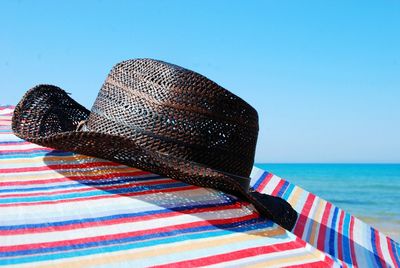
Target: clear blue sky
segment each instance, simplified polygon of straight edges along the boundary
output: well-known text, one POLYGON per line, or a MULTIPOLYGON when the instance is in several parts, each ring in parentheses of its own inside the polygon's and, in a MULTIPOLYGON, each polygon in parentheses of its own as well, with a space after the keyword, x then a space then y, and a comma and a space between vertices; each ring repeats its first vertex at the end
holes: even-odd
POLYGON ((257 162, 400 162, 400 1, 163 1, 45 1, 0 1, 0 104, 15 104, 27 89, 39 83, 55 84, 71 92, 73 97, 90 108, 110 68, 116 63, 124 59, 149 57, 171 62, 202 73, 246 100, 259 111, 260 131, 256 158, 257 162))

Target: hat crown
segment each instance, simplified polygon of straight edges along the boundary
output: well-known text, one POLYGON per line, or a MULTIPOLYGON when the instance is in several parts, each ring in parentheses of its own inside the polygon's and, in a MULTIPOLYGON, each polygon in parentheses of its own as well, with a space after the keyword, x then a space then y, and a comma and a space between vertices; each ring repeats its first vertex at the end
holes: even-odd
POLYGON ((62 89, 51 85, 39 85, 29 90, 15 108, 12 121, 13 132, 19 137, 41 145, 68 151, 99 157, 138 168, 195 185, 217 189, 243 198, 253 204, 259 212, 286 228, 292 230, 297 218, 297 212, 291 208, 290 204, 278 198, 255 192, 249 192, 249 176, 252 168, 258 131, 258 117, 256 111, 249 105, 238 97, 203 76, 175 65, 159 61, 145 59, 125 61, 115 66, 110 73, 102 87, 91 111, 88 110, 74 100, 62 89))
POLYGON ((87 124, 88 130, 117 135, 123 135, 136 140, 140 145, 147 149, 175 157, 202 164, 221 171, 241 176, 248 177, 253 164, 258 131, 258 119, 257 112, 246 102, 202 75, 178 66, 164 62, 150 59, 138 59, 121 62, 112 69, 103 85, 93 106, 87 124))

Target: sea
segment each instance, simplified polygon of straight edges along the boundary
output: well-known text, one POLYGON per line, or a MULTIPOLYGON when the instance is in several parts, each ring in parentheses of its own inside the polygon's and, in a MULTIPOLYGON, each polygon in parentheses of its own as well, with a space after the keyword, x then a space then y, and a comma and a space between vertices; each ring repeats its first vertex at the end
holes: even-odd
POLYGON ((278 164, 258 163, 256 166, 287 180, 317 195, 341 208, 381 231, 396 241, 400 243, 400 164, 278 164))

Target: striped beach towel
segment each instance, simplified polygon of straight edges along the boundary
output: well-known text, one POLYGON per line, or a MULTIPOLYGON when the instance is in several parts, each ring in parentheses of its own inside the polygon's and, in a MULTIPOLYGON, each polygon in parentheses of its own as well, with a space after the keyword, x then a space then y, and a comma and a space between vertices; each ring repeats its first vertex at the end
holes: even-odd
POLYGON ((190 267, 194 266, 253 267, 400 267, 400 246, 388 237, 328 202, 279 177, 255 167, 251 175, 253 187, 262 192, 282 197, 290 202, 300 215, 292 232, 288 232, 272 222, 260 217, 251 205, 232 196, 215 190, 190 185, 134 168, 87 156, 45 148, 22 140, 13 135, 10 126, 13 106, 2 106, 0 110, 0 265, 38 267, 116 266, 134 267, 157 266, 190 267))

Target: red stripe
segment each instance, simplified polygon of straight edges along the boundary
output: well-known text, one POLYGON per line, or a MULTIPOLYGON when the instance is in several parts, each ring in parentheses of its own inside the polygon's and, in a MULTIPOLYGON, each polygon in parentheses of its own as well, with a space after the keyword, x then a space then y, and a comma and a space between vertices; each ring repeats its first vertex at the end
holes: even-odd
POLYGON ((41 171, 50 170, 58 170, 73 169, 86 168, 102 166, 121 166, 123 165, 117 163, 106 161, 102 162, 81 163, 77 164, 62 164, 48 165, 36 167, 32 167, 12 168, 8 168, 0 169, 0 173, 10 173, 29 172, 41 171))
POLYGON ((325 250, 326 232, 328 219, 329 219, 330 212, 332 205, 331 203, 327 202, 325 208, 321 222, 319 230, 318 237, 317 248, 322 251, 326 251, 325 250))
MULTIPOLYGON (((99 175, 81 175, 65 176, 61 178, 44 179, 42 180, 38 179, 32 180, 16 181, 4 182, 0 182, 0 186, 13 186, 30 185, 54 183, 61 182, 65 182, 73 180, 77 180, 94 181, 104 179, 110 179, 118 177, 137 176, 148 175, 153 174, 146 171, 136 170, 127 172, 113 173, 106 173, 99 175)), ((126 168, 126 170, 132 170, 132 168, 126 168)), ((79 171, 70 171, 73 172, 79 173, 79 171)))
POLYGON ((375 237, 375 244, 378 254, 379 257, 377 258, 379 259, 382 266, 383 267, 387 267, 386 262, 382 259, 383 253, 381 248, 379 232, 378 231, 374 229, 375 237))
POLYGON ((178 181, 174 180, 165 178, 158 179, 150 181, 145 181, 125 183, 119 185, 95 186, 95 187, 84 185, 86 184, 82 183, 82 188, 78 188, 62 190, 54 191, 49 192, 49 191, 29 193, 22 193, 14 194, 0 195, 0 198, 21 197, 45 196, 49 196, 68 193, 83 192, 87 192, 97 190, 105 190, 103 191, 122 189, 126 188, 126 189, 134 187, 143 186, 159 185, 162 184, 176 183, 178 181))
POLYGON ((114 198, 118 198, 122 196, 137 196, 151 194, 153 193, 166 192, 183 191, 195 189, 199 188, 198 186, 188 185, 189 186, 175 187, 177 188, 162 189, 152 190, 140 192, 128 193, 120 194, 122 193, 116 194, 107 194, 99 196, 69 199, 57 200, 46 201, 34 202, 8 203, 6 204, 0 204, 0 207, 26 206, 31 206, 55 204, 63 203, 76 202, 86 201, 90 200, 94 200, 114 198))
MULTIPOLYGON (((92 222, 83 222, 72 224, 65 225, 61 226, 53 226, 49 222, 49 226, 45 227, 25 228, 20 229, 4 230, 0 230, 0 235, 12 235, 21 234, 38 233, 60 231, 64 231, 85 228, 89 228, 94 226, 94 224, 97 226, 103 226, 117 224, 122 223, 144 221, 154 219, 168 218, 182 214, 200 213, 217 211, 224 210, 239 209, 243 207, 243 203, 237 202, 236 203, 228 205, 213 206, 209 207, 199 208, 189 208, 185 210, 179 211, 168 211, 162 212, 155 214, 139 216, 126 217, 119 219, 114 219, 92 222)), ((254 212, 249 215, 253 215, 252 219, 258 217, 258 213, 254 212)))
POLYGON ((277 185, 273 191, 271 195, 276 196, 277 196, 277 195, 285 183, 285 182, 284 180, 280 180, 280 181, 277 185))
POLYGON ((334 261, 330 256, 326 254, 324 260, 326 263, 328 267, 332 267, 334 263, 334 261))
POLYGON ((301 248, 305 247, 306 243, 297 237, 296 236, 296 240, 277 244, 257 247, 234 251, 227 253, 219 254, 207 257, 178 262, 155 266, 152 267, 194 267, 210 265, 246 258, 254 256, 258 256, 271 253, 290 250, 301 248))
POLYGON ((272 173, 268 173, 267 175, 262 182, 257 188, 257 190, 261 192, 262 191, 263 191, 265 187, 270 181, 273 176, 273 174, 272 173))
POLYGON ((308 219, 308 215, 310 211, 312 206, 315 199, 315 195, 311 194, 308 194, 305 204, 300 215, 293 232, 296 235, 300 237, 303 237, 303 235, 306 223, 308 219))
POLYGON ((271 245, 251 248, 234 251, 228 253, 218 254, 213 256, 184 261, 176 262, 162 265, 152 266, 155 267, 183 267, 204 266, 246 258, 256 256, 278 252, 286 251, 305 247, 306 243, 297 237, 296 236, 296 240, 291 241, 278 244, 271 245))
POLYGON ((338 249, 338 258, 341 260, 343 260, 343 236, 342 231, 343 233, 343 227, 344 213, 341 209, 339 220, 338 233, 337 239, 338 237, 338 243, 337 241, 338 249))
POLYGON ((386 240, 389 253, 390 256, 393 264, 396 265, 396 261, 393 250, 391 243, 391 239, 388 237, 386 237, 386 240))
POLYGON ((304 263, 297 265, 282 266, 280 267, 291 268, 313 268, 330 267, 332 267, 325 262, 326 261, 320 260, 318 261, 317 261, 309 263, 304 263))
MULTIPOLYGON (((84 238, 65 240, 60 241, 39 243, 25 244, 9 246, 0 246, 0 252, 8 252, 13 251, 33 249, 40 248, 48 248, 67 245, 72 245, 84 243, 95 242, 99 242, 100 245, 101 242, 113 239, 122 239, 128 237, 135 237, 144 235, 155 234, 176 230, 206 226, 226 224, 235 223, 252 219, 258 217, 258 213, 255 213, 245 216, 226 219, 205 220, 201 220, 193 222, 181 224, 174 225, 165 227, 161 227, 145 230, 136 231, 106 235, 84 238)), ((153 216, 146 219, 147 220, 154 218, 160 219, 159 215, 150 215, 153 216)), ((120 222, 126 223, 125 219, 120 222)), ((177 211, 176 214, 180 214, 177 211)), ((89 227, 93 227, 93 224, 89 227)))
MULTIPOLYGON (((0 151, 3 153, 19 153, 23 152, 24 153, 28 153, 38 151, 50 151, 54 150, 49 148, 43 147, 39 147, 39 145, 35 145, 38 147, 34 148, 19 148, 11 150, 7 150, 3 149, 0 151)), ((4 132, 0 134, 10 134, 13 132, 8 133, 4 133, 4 132)))
POLYGON ((355 249, 354 240, 354 219, 351 215, 350 220, 350 231, 349 229, 350 235, 350 251, 351 255, 352 263, 354 267, 357 267, 357 261, 355 249))

